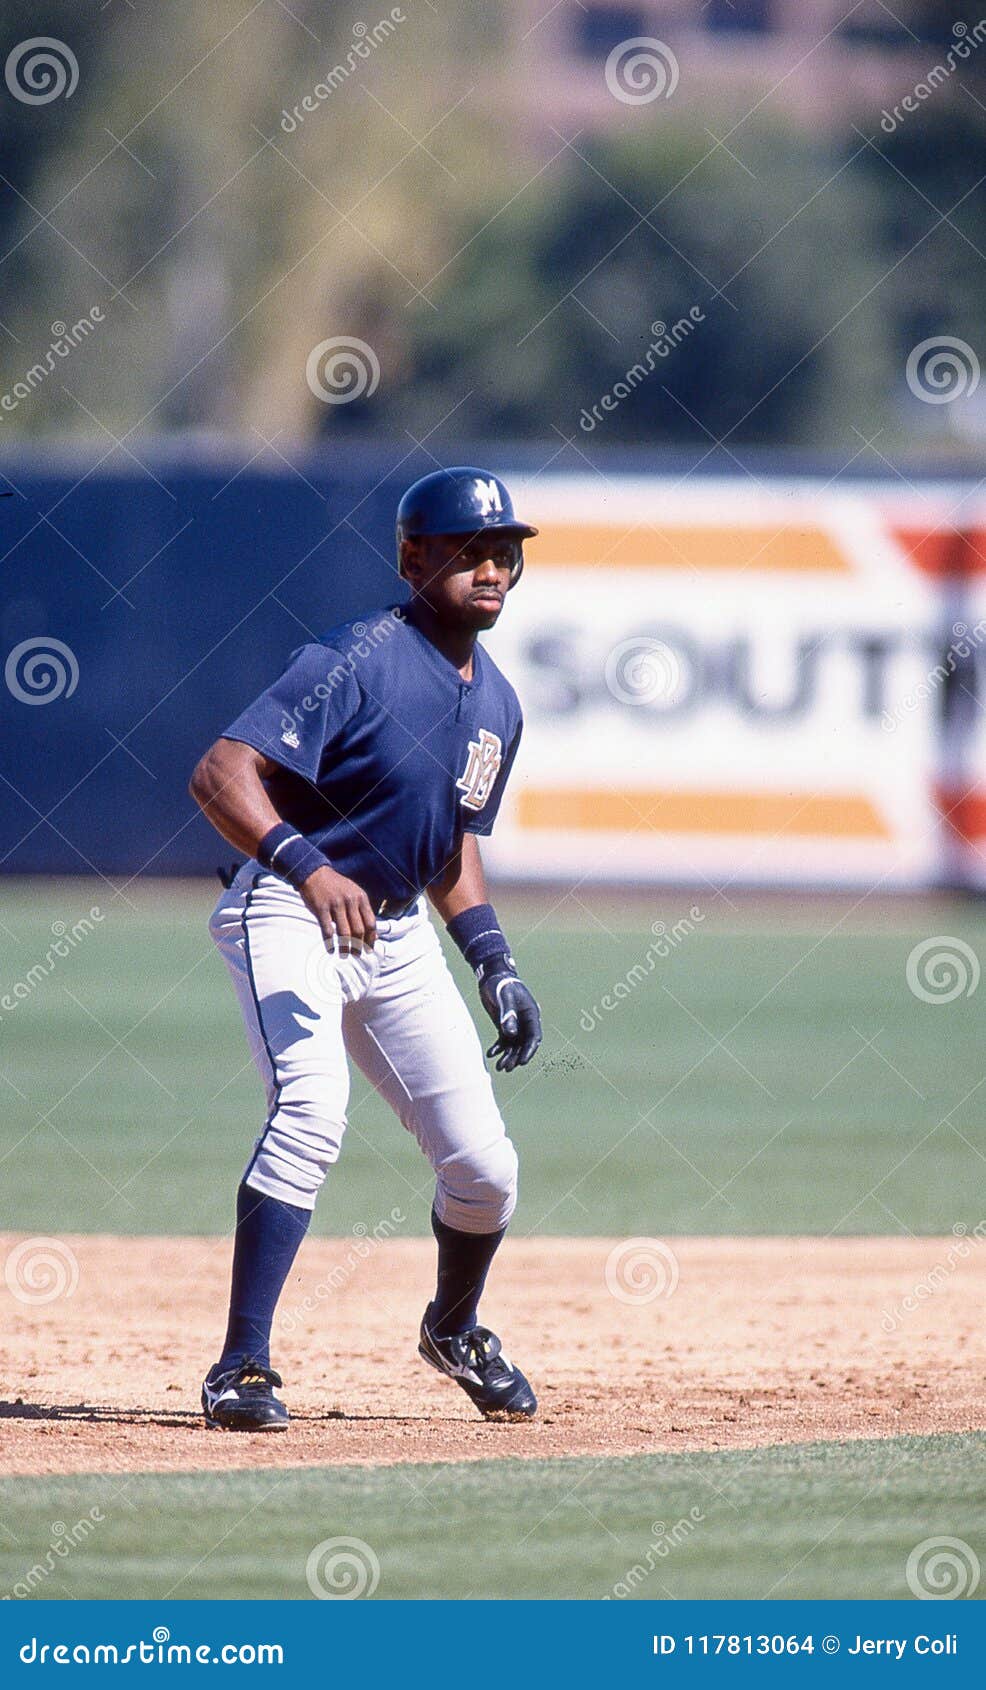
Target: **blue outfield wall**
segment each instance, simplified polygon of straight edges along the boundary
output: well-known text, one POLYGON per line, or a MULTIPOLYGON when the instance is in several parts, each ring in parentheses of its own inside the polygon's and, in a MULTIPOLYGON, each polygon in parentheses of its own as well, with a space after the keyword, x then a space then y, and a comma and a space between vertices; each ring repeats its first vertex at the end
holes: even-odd
POLYGON ((394 568, 393 515, 397 498, 410 480, 435 462, 399 448, 387 457, 349 454, 337 466, 328 453, 295 460, 299 470, 242 468, 252 449, 190 463, 142 453, 150 474, 115 449, 111 461, 97 468, 98 449, 43 468, 36 456, 0 458, 3 483, 15 496, 0 501, 0 551, 4 570, 0 656, 6 667, 19 644, 57 640, 67 646, 79 665, 75 689, 68 659, 63 694, 40 706, 15 695, 29 690, 28 650, 0 688, 0 778, 4 818, 3 868, 8 872, 192 873, 212 870, 224 850, 187 795, 187 779, 199 755, 248 700, 269 683, 294 648, 344 618, 403 596, 394 568))
MULTIPOLYGON (((0 558, 4 570, 0 605, 0 784, 4 822, 0 861, 5 872, 140 874, 211 873, 224 850, 187 796, 187 779, 199 755, 238 711, 276 675, 293 649, 339 621, 404 597, 395 570, 393 520, 398 497, 414 478, 435 468, 439 459, 411 441, 284 448, 284 457, 255 439, 248 443, 210 440, 8 446, 0 455, 0 558), (54 641, 69 649, 62 676, 30 666, 31 654, 54 641), (42 705, 36 694, 58 693, 42 705)), ((608 474, 652 472, 699 480, 711 474, 784 475, 854 483, 867 478, 836 463, 788 455, 685 453, 594 448, 592 464, 605 502, 608 474)), ((585 477, 589 462, 580 447, 558 442, 508 448, 466 443, 455 450, 455 461, 482 463, 501 474, 570 471, 585 477)), ((946 480, 969 479, 968 465, 904 465, 903 474, 946 480)))

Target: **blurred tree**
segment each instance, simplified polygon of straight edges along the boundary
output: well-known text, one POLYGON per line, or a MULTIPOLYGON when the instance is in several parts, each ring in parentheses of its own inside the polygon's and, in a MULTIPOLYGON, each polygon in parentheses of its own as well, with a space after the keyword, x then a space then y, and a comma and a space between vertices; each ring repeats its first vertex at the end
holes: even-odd
POLYGON ((885 339, 878 316, 868 309, 836 339, 827 334, 846 298, 860 298, 879 273, 870 231, 879 199, 868 181, 825 180, 834 174, 830 156, 764 124, 743 133, 741 164, 680 123, 657 144, 626 141, 580 144, 557 173, 528 190, 500 217, 476 215, 479 231, 462 231, 461 251, 428 296, 439 309, 420 303, 413 310, 404 373, 373 402, 373 423, 419 431, 438 415, 442 396, 473 390, 468 406, 483 433, 585 437, 581 417, 663 338, 651 326, 662 322, 668 331, 694 309, 702 315, 668 355, 652 354, 653 373, 597 425, 598 438, 611 441, 700 443, 735 432, 737 442, 826 441, 846 412, 868 427, 874 412, 873 368, 885 339))
MULTIPOLYGON (((566 141, 534 91, 512 81, 503 3, 464 0, 448 11, 293 0, 290 8, 238 0, 177 0, 169 7, 111 5, 81 16, 75 0, 51 0, 44 25, 76 55, 80 76, 72 98, 32 106, 0 90, 6 122, 2 133, 0 395, 44 354, 55 322, 71 323, 98 304, 105 320, 16 410, 0 412, 6 434, 71 432, 104 438, 169 430, 234 430, 251 440, 386 433, 449 450, 463 435, 703 445, 802 444, 855 452, 873 434, 885 452, 927 437, 930 412, 900 386, 909 347, 935 331, 963 336, 984 358, 986 48, 889 135, 874 112, 862 131, 812 133, 762 109, 732 122, 711 94, 618 111, 606 99, 566 141), (306 381, 307 357, 320 342, 357 336, 371 344, 381 372, 375 392, 346 406, 320 402, 306 381), (591 431, 583 419, 643 358, 683 318, 691 328, 591 431), (401 21, 370 46, 367 32, 397 14, 401 21)), ((30 0, 9 0, 3 21, 5 55, 40 29, 30 0)))
MULTIPOLYGON (((36 288, 44 275, 37 250, 22 253, 19 265, 11 269, 8 255, 39 220, 33 209, 43 197, 42 184, 50 161, 61 149, 71 146, 80 126, 94 121, 100 104, 102 59, 106 36, 95 9, 81 15, 77 0, 53 0, 45 6, 43 33, 65 45, 67 53, 59 56, 67 89, 75 82, 71 95, 35 105, 33 99, 55 85, 58 71, 53 58, 47 69, 21 47, 37 37, 42 29, 35 0, 5 0, 0 28, 0 72, 8 73, 0 81, 3 120, 0 124, 0 299, 0 317, 17 316, 20 286, 36 288), (17 98, 10 83, 29 99, 17 98)), ((7 336, 8 344, 16 330, 11 326, 7 336)))
MULTIPOLYGON (((963 433, 971 450, 981 450, 985 421, 981 404, 926 405, 915 394, 904 378, 909 352, 921 343, 948 337, 964 342, 971 352, 960 361, 986 367, 986 104, 962 98, 945 110, 930 101, 900 124, 890 136, 885 134, 857 160, 857 173, 865 173, 881 194, 881 217, 871 233, 883 276, 878 297, 890 329, 890 388, 896 387, 897 413, 891 425, 899 435, 918 437, 926 449, 936 435, 943 446, 957 446, 963 433)), ((973 60, 962 68, 963 82, 985 94, 986 65, 973 60)))

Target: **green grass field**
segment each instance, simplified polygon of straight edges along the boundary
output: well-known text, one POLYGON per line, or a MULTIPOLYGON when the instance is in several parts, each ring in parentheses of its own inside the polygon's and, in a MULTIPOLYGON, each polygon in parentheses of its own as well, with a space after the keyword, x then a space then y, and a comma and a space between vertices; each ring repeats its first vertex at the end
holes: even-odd
MULTIPOLYGON (((978 1223, 984 1135, 982 991, 944 1003, 919 1001, 908 988, 904 969, 915 943, 935 934, 954 936, 986 956, 986 912, 961 902, 847 913, 853 900, 801 906, 764 901, 735 911, 695 893, 619 904, 545 896, 498 900, 520 964, 543 1003, 547 1036, 539 1059, 496 1085, 523 1163, 518 1230, 561 1234, 867 1232, 946 1233, 956 1222, 978 1223), (647 968, 654 920, 671 929, 684 918, 693 927, 647 968)), ((249 1060, 231 989, 204 929, 213 889, 204 883, 134 885, 126 903, 97 882, 9 883, 0 899, 4 963, 0 1000, 3 1112, 0 1147, 11 1228, 36 1231, 221 1232, 228 1227, 235 1184, 263 1115, 261 1087, 249 1060), (72 925, 95 904, 103 919, 22 996, 9 997, 47 957, 53 921, 72 925)), ((319 1202, 315 1230, 339 1234, 402 1207, 411 1231, 427 1231, 431 1180, 416 1147, 356 1074, 346 1146, 319 1202)))
POLYGON ((336 1537, 358 1538, 379 1560, 378 1598, 493 1597, 666 1600, 673 1598, 911 1597, 904 1572, 910 1550, 927 1538, 945 1535, 981 1545, 986 1497, 986 1437, 803 1445, 771 1450, 616 1460, 303 1470, 187 1476, 0 1481, 0 1595, 7 1594, 39 1564, 46 1574, 29 1588, 35 1598, 311 1598, 305 1567, 314 1546, 336 1537), (47 1573, 53 1520, 72 1528, 87 1516, 95 1529, 47 1573))
MULTIPOLYGON (((986 911, 955 900, 897 907, 761 900, 734 908, 696 894, 614 899, 498 896, 520 965, 543 1004, 547 1038, 537 1062, 496 1084, 523 1166, 517 1231, 562 1234, 944 1233, 982 1220, 984 1080, 981 992, 928 1003, 907 986, 907 960, 918 943, 940 934, 986 955, 986 911), (652 923, 665 923, 664 955, 655 955, 652 923)), ((380 1559, 379 1597, 910 1596, 903 1569, 914 1544, 938 1534, 966 1539, 986 1561, 985 1437, 896 1440, 614 1460, 66 1479, 0 1481, 0 1595, 51 1559, 32 1596, 308 1597, 306 1557, 325 1538, 356 1536, 380 1559), (96 1508, 99 1526, 66 1558, 48 1556, 52 1540, 96 1508)), ((14 883, 1 896, 0 1073, 5 1106, 0 1131, 6 1227, 20 1232, 226 1233, 236 1182, 263 1113, 259 1082, 249 1062, 231 990, 204 928, 213 893, 207 884, 132 886, 125 901, 97 882, 14 883), (49 968, 53 922, 71 927, 95 905, 102 917, 49 968)), ((432 1180, 415 1147, 356 1075, 346 1148, 321 1197, 315 1230, 339 1234, 403 1208, 409 1232, 427 1232, 432 1180)))

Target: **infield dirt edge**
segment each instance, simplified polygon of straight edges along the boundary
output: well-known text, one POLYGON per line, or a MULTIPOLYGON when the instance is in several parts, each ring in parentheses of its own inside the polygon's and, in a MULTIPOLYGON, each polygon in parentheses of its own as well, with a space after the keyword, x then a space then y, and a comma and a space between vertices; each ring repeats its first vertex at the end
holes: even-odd
MULTIPOLYGON (((191 1473, 237 1469, 619 1456, 983 1430, 979 1385, 986 1357, 979 1316, 986 1287, 986 1252, 960 1238, 672 1238, 639 1242, 593 1238, 507 1239, 498 1259, 483 1312, 540 1391, 541 1413, 530 1425, 489 1425, 478 1418, 462 1392, 427 1369, 416 1355, 417 1322, 430 1291, 434 1245, 427 1239, 308 1239, 282 1300, 273 1349, 293 1418, 288 1433, 245 1437, 206 1431, 198 1411, 198 1384, 222 1333, 230 1240, 73 1235, 58 1239, 69 1278, 51 1301, 20 1301, 8 1274, 0 1373, 0 1474, 11 1475, 132 1472, 191 1473)), ((27 1262, 24 1237, 0 1234, 2 1259, 27 1262)))

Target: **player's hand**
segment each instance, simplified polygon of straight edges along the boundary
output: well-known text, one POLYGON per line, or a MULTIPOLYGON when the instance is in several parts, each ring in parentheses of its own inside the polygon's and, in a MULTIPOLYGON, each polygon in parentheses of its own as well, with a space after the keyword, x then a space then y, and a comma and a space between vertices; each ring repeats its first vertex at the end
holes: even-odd
POLYGON ((328 867, 318 869, 305 880, 300 889, 300 895, 320 924, 327 948, 331 951, 337 942, 340 955, 359 955, 365 949, 372 949, 376 940, 376 918, 367 895, 357 883, 328 867))
POLYGON ((539 1007, 532 993, 519 979, 505 957, 498 957, 479 967, 477 974, 481 1001, 498 1031, 498 1038, 487 1052, 489 1058, 497 1057, 496 1066, 498 1071, 509 1071, 530 1061, 543 1041, 539 1007))

